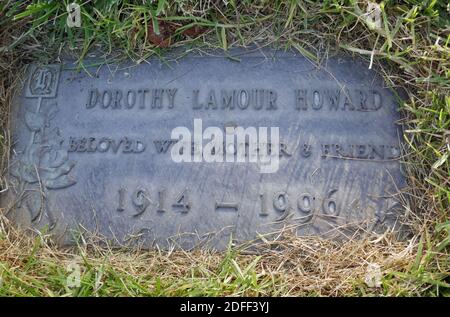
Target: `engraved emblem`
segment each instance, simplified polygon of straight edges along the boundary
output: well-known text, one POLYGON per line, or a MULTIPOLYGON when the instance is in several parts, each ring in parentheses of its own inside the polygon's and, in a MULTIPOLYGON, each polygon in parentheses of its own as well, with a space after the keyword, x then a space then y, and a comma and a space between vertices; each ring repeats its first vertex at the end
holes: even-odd
POLYGON ((29 83, 26 90, 26 97, 30 98, 37 97, 41 97, 52 98, 56 96, 56 92, 58 83, 59 75, 59 65, 48 65, 46 66, 36 66, 32 69, 31 74, 29 79, 29 83))
POLYGON ((36 67, 31 71, 26 97, 37 97, 37 105, 35 109, 26 109, 24 115, 25 126, 30 130, 30 138, 27 147, 15 158, 10 170, 11 174, 17 178, 22 185, 21 187, 30 189, 30 185, 35 187, 24 196, 18 207, 23 206, 30 212, 32 222, 38 221, 43 212, 47 215, 52 229, 56 224, 56 220, 47 207, 46 194, 48 190, 61 189, 74 185, 76 181, 74 177, 69 175, 76 163, 68 159, 68 151, 62 147, 63 139, 60 134, 59 128, 52 126, 51 122, 58 110, 56 102, 44 102, 44 99, 55 97, 59 76, 59 66, 55 65, 36 67), (34 189, 37 185, 38 190, 34 189))

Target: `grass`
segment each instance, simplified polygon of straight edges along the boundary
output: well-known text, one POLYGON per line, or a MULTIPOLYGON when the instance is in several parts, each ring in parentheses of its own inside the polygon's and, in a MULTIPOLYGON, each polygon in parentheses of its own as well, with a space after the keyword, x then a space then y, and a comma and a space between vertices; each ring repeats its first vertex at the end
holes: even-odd
MULTIPOLYGON (((281 241, 261 245, 259 255, 249 254, 237 248, 230 248, 227 252, 195 251, 190 253, 179 251, 151 251, 115 250, 86 243, 71 249, 63 249, 53 246, 46 235, 31 236, 14 227, 2 216, 0 224, 0 296, 211 296, 234 295, 307 296, 450 296, 449 246, 450 242, 450 49, 450 7, 446 1, 385 1, 381 3, 382 23, 379 28, 365 18, 366 1, 327 0, 322 3, 307 0, 243 1, 193 1, 189 0, 159 1, 82 1, 82 28, 67 28, 65 1, 7 1, 0 2, 0 82, 1 128, 0 140, 3 176, 8 159, 9 139, 7 124, 12 88, 23 65, 32 61, 54 61, 58 56, 69 54, 77 57, 81 66, 83 58, 92 53, 116 59, 130 58, 138 62, 154 54, 163 56, 166 48, 156 46, 154 36, 158 32, 167 36, 170 47, 220 48, 226 50, 234 47, 254 45, 296 49, 318 63, 331 51, 340 50, 364 57, 378 64, 388 84, 405 89, 409 95, 401 107, 404 114, 405 162, 409 185, 406 207, 408 223, 413 230, 413 238, 399 242, 390 232, 380 236, 374 235, 363 240, 338 243, 317 238, 298 238, 287 235, 281 241), (369 264, 379 264, 382 273, 380 287, 371 287, 365 281, 369 264), (68 288, 68 279, 75 278, 78 269, 81 277, 80 287, 68 288)), ((5 179, 0 177, 1 190, 6 188, 5 179)))

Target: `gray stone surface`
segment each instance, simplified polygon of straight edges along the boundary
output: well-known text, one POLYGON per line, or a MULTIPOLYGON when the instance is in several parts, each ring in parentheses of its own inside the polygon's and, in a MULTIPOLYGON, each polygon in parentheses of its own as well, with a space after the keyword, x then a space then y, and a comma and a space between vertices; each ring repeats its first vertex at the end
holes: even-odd
POLYGON ((406 185, 399 161, 402 134, 396 122, 399 118, 397 101, 378 75, 359 60, 341 56, 331 58, 320 68, 294 52, 258 51, 232 51, 226 56, 219 54, 201 56, 192 53, 180 58, 152 59, 139 65, 87 65, 86 71, 76 71, 73 64, 53 65, 31 65, 12 109, 11 131, 13 140, 8 191, 1 196, 2 206, 9 208, 8 216, 19 224, 52 232, 64 243, 70 243, 81 232, 99 234, 120 244, 141 243, 148 247, 173 243, 186 248, 199 244, 221 248, 232 238, 239 242, 284 229, 293 229, 300 235, 321 234, 332 237, 350 235, 357 227, 370 231, 391 228, 401 213, 398 191, 406 185), (278 127, 282 144, 279 168, 276 173, 262 173, 255 162, 188 162, 174 163, 171 158, 171 130, 181 125, 192 130, 194 119, 203 119, 203 129, 211 126, 271 127, 278 127), (260 105, 251 98, 247 106, 245 95, 254 96, 256 88, 263 98, 260 105), (240 100, 232 95, 244 95, 240 100))

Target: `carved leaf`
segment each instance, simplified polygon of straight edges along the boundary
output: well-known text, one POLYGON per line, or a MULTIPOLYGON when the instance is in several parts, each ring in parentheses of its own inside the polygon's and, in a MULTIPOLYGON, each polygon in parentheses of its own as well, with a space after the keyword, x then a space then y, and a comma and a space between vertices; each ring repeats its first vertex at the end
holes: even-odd
POLYGON ((13 166, 11 167, 10 171, 12 175, 23 181, 30 183, 30 184, 38 182, 38 176, 35 168, 33 165, 27 164, 20 160, 20 161, 15 162, 13 166))
POLYGON ((72 186, 73 185, 76 183, 76 180, 71 177, 67 175, 63 175, 55 179, 49 179, 45 181, 45 186, 49 189, 61 189, 72 186))
POLYGON ((44 127, 45 121, 45 117, 44 115, 40 113, 36 113, 27 111, 25 114, 25 120, 26 124, 30 130, 34 131, 38 131, 44 127))
POLYGON ((41 193, 37 191, 35 191, 31 193, 30 194, 26 199, 25 205, 29 212, 31 217, 31 221, 34 222, 38 219, 39 219, 43 209, 42 202, 43 204, 43 197, 41 193))

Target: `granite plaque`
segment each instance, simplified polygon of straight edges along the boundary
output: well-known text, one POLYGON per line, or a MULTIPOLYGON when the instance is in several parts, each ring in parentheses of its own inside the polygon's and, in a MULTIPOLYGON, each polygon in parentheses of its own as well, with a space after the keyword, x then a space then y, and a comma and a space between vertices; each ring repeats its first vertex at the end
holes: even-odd
POLYGON ((86 61, 84 70, 77 70, 74 64, 30 65, 12 109, 11 128, 12 143, 8 190, 2 196, 2 205, 16 223, 52 233, 63 243, 71 243, 81 234, 98 235, 119 244, 139 243, 146 247, 175 245, 186 248, 199 245, 222 248, 232 239, 237 242, 247 241, 291 229, 299 235, 348 236, 357 230, 370 231, 392 228, 402 213, 399 192, 406 185, 401 169, 401 132, 396 122, 399 118, 397 99, 381 78, 362 61, 344 56, 333 57, 319 66, 294 52, 267 51, 233 51, 226 54, 174 54, 163 59, 153 58, 139 64, 102 64, 97 61, 86 61))

